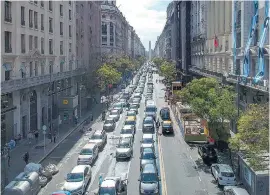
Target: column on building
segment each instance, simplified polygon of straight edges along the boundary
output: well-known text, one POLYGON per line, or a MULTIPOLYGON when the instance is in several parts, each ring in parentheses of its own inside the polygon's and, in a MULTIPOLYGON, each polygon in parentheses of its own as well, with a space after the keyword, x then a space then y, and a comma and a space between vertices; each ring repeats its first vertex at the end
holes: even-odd
POLYGON ((41 124, 42 110, 41 99, 42 93, 42 89, 43 88, 40 87, 36 88, 37 102, 37 128, 40 129, 41 129, 41 124))
POLYGON ((21 108, 20 95, 20 91, 18 90, 19 91, 15 91, 12 93, 13 101, 13 105, 17 106, 16 107, 16 108, 13 112, 14 131, 14 136, 16 136, 20 134, 21 134, 22 137, 21 126, 21 116, 20 112, 21 108))

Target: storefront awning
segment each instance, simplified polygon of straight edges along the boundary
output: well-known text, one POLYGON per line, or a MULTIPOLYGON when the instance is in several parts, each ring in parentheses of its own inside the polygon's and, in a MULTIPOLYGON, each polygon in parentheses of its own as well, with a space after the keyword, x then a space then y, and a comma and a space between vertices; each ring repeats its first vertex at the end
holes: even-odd
POLYGON ((6 72, 7 71, 11 71, 12 69, 11 63, 4 63, 3 66, 6 72))

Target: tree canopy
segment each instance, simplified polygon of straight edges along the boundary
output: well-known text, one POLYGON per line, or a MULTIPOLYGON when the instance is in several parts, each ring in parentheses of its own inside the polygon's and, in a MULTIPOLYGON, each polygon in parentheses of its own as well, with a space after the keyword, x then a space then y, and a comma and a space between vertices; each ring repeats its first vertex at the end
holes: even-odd
POLYGON ((163 62, 160 68, 160 69, 162 76, 163 76, 170 82, 174 81, 176 76, 176 69, 173 63, 171 63, 166 61, 164 62, 163 62))
POLYGON ((155 63, 158 68, 160 68, 162 64, 165 60, 161 58, 156 57, 154 58, 153 59, 154 64, 155 63))
POLYGON ((234 137, 229 140, 231 149, 239 151, 239 150, 243 150, 246 155, 248 161, 251 166, 254 170, 263 170, 267 167, 268 163, 265 162, 265 157, 262 155, 265 153, 269 153, 269 105, 267 104, 257 105, 259 104, 251 104, 248 108, 241 116, 238 121, 237 127, 238 133, 234 137))
POLYGON ((120 81, 121 77, 121 73, 116 70, 116 69, 111 66, 107 64, 103 64, 97 71, 97 74, 99 79, 99 83, 102 90, 106 89, 106 87, 110 84, 115 84, 120 81))
POLYGON ((199 117, 208 120, 208 125, 210 132, 215 129, 217 134, 211 135, 216 139, 222 139, 226 133, 224 130, 224 121, 233 119, 237 114, 234 101, 235 95, 234 91, 229 87, 221 86, 217 80, 213 78, 204 78, 200 79, 195 79, 191 82, 187 84, 185 88, 178 92, 176 92, 176 96, 180 98, 183 103, 187 103, 191 108, 194 113, 199 117))

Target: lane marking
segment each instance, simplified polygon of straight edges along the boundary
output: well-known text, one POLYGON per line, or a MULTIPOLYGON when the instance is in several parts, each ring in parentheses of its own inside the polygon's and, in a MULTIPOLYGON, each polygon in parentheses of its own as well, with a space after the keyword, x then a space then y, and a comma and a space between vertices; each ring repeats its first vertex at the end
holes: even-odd
POLYGON ((192 156, 190 155, 191 160, 193 160, 192 156))
POLYGON ((159 151, 160 165, 161 181, 162 185, 162 195, 167 195, 166 177, 165 170, 164 166, 163 157, 161 146, 161 142, 160 144, 161 140, 159 135, 158 140, 158 149, 159 151))
POLYGON ((202 182, 201 178, 200 177, 199 175, 198 179, 199 177, 200 182, 202 182))

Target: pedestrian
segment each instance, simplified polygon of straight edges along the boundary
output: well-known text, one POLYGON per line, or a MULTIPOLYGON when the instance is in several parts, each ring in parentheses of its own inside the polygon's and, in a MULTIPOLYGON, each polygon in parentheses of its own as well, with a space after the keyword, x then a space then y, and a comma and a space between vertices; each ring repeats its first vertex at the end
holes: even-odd
POLYGON ((23 157, 24 160, 27 166, 29 159, 29 154, 30 153, 26 152, 23 157))
POLYGON ((11 158, 9 152, 7 158, 8 156, 8 167, 10 167, 10 160, 11 158))
POLYGON ((56 142, 56 131, 54 131, 53 136, 53 140, 55 144, 56 142))
POLYGON ((32 141, 32 133, 33 132, 29 131, 27 136, 29 145, 31 145, 32 141))
POLYGON ((35 138, 36 142, 37 144, 38 142, 39 133, 37 129, 34 133, 35 138))

